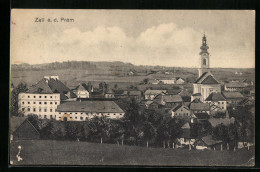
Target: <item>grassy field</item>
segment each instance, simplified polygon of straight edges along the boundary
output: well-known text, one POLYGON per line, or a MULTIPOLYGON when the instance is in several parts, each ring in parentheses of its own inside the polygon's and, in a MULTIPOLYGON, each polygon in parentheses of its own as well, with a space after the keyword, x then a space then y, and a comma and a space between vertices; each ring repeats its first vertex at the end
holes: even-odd
MULTIPOLYGON (((11 79, 12 83, 16 86, 21 82, 25 82, 29 86, 36 83, 46 75, 58 75, 61 81, 66 84, 70 88, 74 88, 81 82, 87 82, 91 81, 94 86, 98 86, 99 83, 105 81, 112 89, 116 83, 119 88, 124 88, 130 85, 137 85, 141 82, 146 78, 153 79, 158 79, 167 78, 169 79, 175 77, 184 77, 182 78, 192 77, 196 78, 198 74, 197 69, 192 69, 185 68, 178 70, 173 74, 169 75, 161 74, 153 74, 146 76, 145 75, 139 76, 119 76, 113 75, 110 71, 102 70, 93 70, 73 69, 65 70, 67 69, 49 70, 45 70, 37 71, 27 70, 21 71, 15 70, 11 72, 11 79)), ((255 73, 253 69, 217 69, 213 69, 211 70, 217 80, 221 80, 238 79, 240 80, 247 79, 245 78, 254 80, 255 73), (235 71, 242 71, 244 75, 235 75, 235 71)))
POLYGON ((254 160, 252 160, 254 153, 253 149, 249 150, 245 149, 240 149, 235 152, 231 151, 217 151, 203 150, 205 151, 179 149, 175 150, 171 149, 155 148, 149 148, 133 146, 118 146, 114 144, 103 144, 83 142, 58 141, 42 140, 35 140, 33 141, 20 141, 12 142, 10 146, 10 159, 14 165, 146 165, 151 166, 155 165, 162 166, 232 166, 243 166, 254 165, 254 160), (22 161, 18 162, 15 155, 18 153, 18 148, 19 144, 22 148, 20 155, 23 159, 22 161))

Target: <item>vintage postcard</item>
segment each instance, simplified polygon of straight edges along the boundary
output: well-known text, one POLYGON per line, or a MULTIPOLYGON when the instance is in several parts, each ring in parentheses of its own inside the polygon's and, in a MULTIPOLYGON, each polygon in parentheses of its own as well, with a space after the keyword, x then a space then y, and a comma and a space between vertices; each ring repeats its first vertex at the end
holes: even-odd
POLYGON ((255 11, 251 10, 97 10, 39 9, 12 9, 11 13, 10 102, 10 129, 9 133, 10 165, 113 165, 172 166, 254 166, 255 162, 255 11))

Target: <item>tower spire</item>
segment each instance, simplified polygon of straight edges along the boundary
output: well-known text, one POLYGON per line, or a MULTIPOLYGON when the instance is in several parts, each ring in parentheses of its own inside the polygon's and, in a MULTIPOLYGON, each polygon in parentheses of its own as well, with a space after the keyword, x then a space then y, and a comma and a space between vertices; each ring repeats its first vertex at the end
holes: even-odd
POLYGON ((207 41, 205 33, 203 33, 202 42, 202 44, 200 48, 201 50, 199 54, 201 55, 199 73, 199 78, 204 72, 208 72, 209 70, 209 54, 208 50, 209 48, 207 44, 207 41))

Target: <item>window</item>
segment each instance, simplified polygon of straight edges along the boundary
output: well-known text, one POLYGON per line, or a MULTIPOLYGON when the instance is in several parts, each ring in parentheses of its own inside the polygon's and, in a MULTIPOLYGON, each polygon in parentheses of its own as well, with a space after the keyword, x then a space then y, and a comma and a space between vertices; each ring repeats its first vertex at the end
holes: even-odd
POLYGON ((47 108, 46 109, 45 107, 44 112, 47 112, 47 108))
POLYGON ((224 102, 221 103, 224 104, 224 102))
POLYGON ((52 104, 52 102, 49 103, 52 104))
POLYGON ((22 111, 25 111, 25 108, 22 108, 22 111))
POLYGON ((52 109, 50 109, 50 112, 52 112, 52 109))
POLYGON ((44 104, 47 104, 47 102, 44 102, 44 104))
POLYGON ((39 108, 39 112, 41 112, 41 108, 39 108))
POLYGON ((33 97, 36 98, 36 96, 33 97))
POLYGON ((76 112, 75 114, 77 114, 76 112))
POLYGON ((24 104, 24 102, 21 103, 24 104))
POLYGON ((27 111, 30 112, 30 108, 28 108, 27 111))
POLYGON ((72 117, 69 118, 72 119, 72 117))
POLYGON ((52 98, 52 96, 49 97, 52 98))
POLYGON ((71 112, 70 114, 72 114, 71 112))
POLYGON ((60 116, 59 118, 61 118, 60 116))
POLYGON ((224 109, 224 107, 221 108, 224 109))
POLYGON ((36 104, 36 102, 33 102, 33 104, 36 104))
POLYGON ((59 114, 61 114, 60 112, 59 114))
POLYGON ((41 96, 38 97, 41 98, 41 96))
POLYGON ((47 115, 44 115, 45 120, 47 117, 47 115))
POLYGON ((74 118, 77 119, 77 117, 74 118))
POLYGON ((30 98, 30 96, 27 97, 30 98))
POLYGON ((83 120, 83 117, 80 117, 80 120, 83 120))
POLYGON ((206 59, 203 59, 203 65, 206 65, 206 59))
POLYGON ((27 103, 30 104, 30 102, 27 103))
POLYGON ((38 103, 41 104, 41 102, 38 103))
POLYGON ((52 115, 50 115, 51 120, 52 119, 52 115))
POLYGON ((83 114, 82 112, 81 114, 83 114))
POLYGON ((57 102, 54 103, 57 104, 57 102))
POLYGON ((217 103, 220 104, 220 102, 217 103))
POLYGON ((33 112, 36 112, 36 108, 33 108, 33 112))

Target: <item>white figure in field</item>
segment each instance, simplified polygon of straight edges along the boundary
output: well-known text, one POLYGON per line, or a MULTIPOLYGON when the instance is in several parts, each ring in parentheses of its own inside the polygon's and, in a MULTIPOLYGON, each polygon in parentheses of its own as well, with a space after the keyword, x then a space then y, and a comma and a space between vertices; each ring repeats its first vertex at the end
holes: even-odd
POLYGON ((17 155, 16 154, 17 160, 18 162, 24 160, 20 157, 20 153, 22 148, 20 145, 18 147, 19 151, 17 155))

